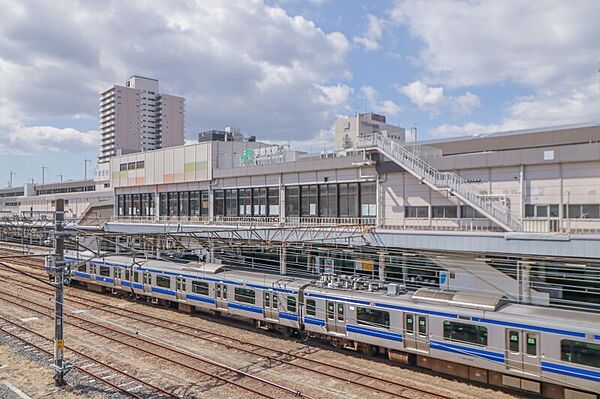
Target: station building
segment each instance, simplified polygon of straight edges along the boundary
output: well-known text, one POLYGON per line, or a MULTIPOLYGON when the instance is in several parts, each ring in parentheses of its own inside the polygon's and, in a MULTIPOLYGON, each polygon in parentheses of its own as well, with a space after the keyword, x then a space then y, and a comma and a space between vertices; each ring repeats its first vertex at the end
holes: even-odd
POLYGON ((122 220, 145 220, 184 223, 221 223, 251 220, 267 224, 334 224, 345 223, 372 224, 382 228, 395 229, 552 232, 583 233, 600 231, 600 125, 591 124, 535 130, 518 131, 405 144, 383 137, 383 142, 375 143, 370 139, 380 133, 361 134, 352 148, 330 153, 306 154, 284 147, 249 141, 208 141, 190 145, 114 157, 111 161, 111 182, 115 196, 115 217, 122 220), (393 154, 399 148, 404 152, 393 154))

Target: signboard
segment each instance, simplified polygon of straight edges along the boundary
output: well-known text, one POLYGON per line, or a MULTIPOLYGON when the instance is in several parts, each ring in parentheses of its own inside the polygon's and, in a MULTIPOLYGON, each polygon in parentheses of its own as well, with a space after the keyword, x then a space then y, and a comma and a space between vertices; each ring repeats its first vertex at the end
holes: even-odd
POLYGON ((280 146, 276 145, 274 146, 263 147, 255 148, 248 148, 243 151, 240 157, 241 162, 243 165, 260 164, 265 164, 272 163, 283 162, 284 158, 285 151, 287 150, 287 146, 280 146))
POLYGON ((324 260, 323 258, 324 274, 330 274, 330 275, 334 274, 334 260, 330 258, 325 258, 324 260))
POLYGON ((363 258, 355 260, 355 270, 366 271, 373 271, 374 265, 373 259, 363 258))

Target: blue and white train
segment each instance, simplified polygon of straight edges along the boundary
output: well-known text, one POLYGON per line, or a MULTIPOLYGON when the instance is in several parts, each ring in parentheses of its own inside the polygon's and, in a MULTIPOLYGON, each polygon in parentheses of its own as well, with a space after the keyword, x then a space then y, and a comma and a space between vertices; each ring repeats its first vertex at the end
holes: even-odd
MULTIPOLYGON (((224 269, 219 265, 199 263, 175 264, 171 262, 115 256, 102 260, 86 261, 73 271, 72 280, 96 290, 110 289, 177 304, 182 311, 204 310, 251 319, 259 327, 323 338, 337 345, 373 354, 385 354, 392 360, 418 365, 439 372, 497 386, 514 388, 558 399, 597 399, 600 391, 600 314, 507 303, 498 297, 475 293, 442 291, 423 289, 413 293, 404 293, 371 284, 362 287, 360 280, 318 281, 279 275, 224 269)), ((65 259, 76 261, 86 257, 72 254, 65 259)))

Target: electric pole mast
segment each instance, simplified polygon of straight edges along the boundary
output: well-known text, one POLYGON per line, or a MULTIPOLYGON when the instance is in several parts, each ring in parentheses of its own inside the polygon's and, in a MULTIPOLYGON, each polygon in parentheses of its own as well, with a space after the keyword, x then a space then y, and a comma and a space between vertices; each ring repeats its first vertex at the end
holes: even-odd
POLYGON ((55 282, 55 327, 54 350, 54 365, 55 373, 54 378, 55 386, 61 387, 66 384, 64 378, 67 368, 64 362, 64 311, 63 307, 64 299, 64 274, 65 270, 64 257, 64 199, 57 199, 55 211, 55 238, 54 242, 55 246, 54 264, 55 274, 54 272, 55 282))

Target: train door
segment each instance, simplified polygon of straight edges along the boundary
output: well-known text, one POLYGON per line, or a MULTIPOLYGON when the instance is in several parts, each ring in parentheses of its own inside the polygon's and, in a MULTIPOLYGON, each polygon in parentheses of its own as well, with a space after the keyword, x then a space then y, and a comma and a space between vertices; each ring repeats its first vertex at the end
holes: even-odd
POLYGON ((120 287, 122 278, 123 269, 122 269, 118 267, 114 267, 114 284, 116 287, 120 287))
POLYGON ((150 293, 152 290, 152 276, 150 272, 143 272, 143 291, 146 292, 150 293))
POLYGON ((328 331, 333 332, 340 334, 346 334, 345 303, 339 302, 327 301, 326 306, 326 326, 328 331))
POLYGON ((90 281, 94 281, 96 277, 97 272, 96 269, 97 266, 95 264, 89 263, 88 262, 89 266, 90 281))
POLYGON ((428 316, 411 313, 404 313, 404 347, 410 349, 426 352, 429 352, 429 331, 428 316))
POLYGON ((270 291, 263 291, 263 302, 264 316, 265 318, 279 320, 278 300, 278 296, 276 292, 270 291))
POLYGON ((514 329, 506 329, 506 363, 508 367, 517 369, 538 375, 541 369, 540 348, 540 337, 539 333, 530 331, 514 329))
POLYGON ((222 309, 227 310, 228 308, 228 286, 222 283, 215 283, 215 292, 216 306, 218 309, 222 309))
POLYGON ((186 299, 186 281, 184 277, 176 277, 176 295, 177 299, 184 300, 186 299))

